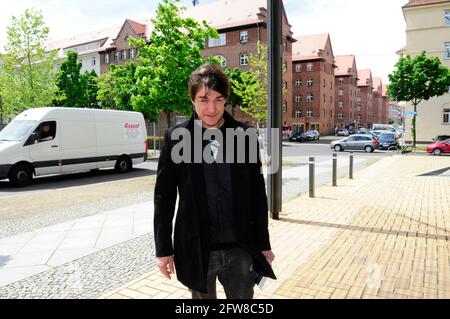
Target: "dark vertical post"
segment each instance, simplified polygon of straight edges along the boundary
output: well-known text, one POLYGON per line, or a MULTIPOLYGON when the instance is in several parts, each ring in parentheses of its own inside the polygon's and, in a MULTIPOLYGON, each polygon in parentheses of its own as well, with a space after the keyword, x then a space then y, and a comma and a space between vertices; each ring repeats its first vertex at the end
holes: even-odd
POLYGON ((314 198, 315 196, 315 159, 314 157, 310 157, 309 160, 309 196, 310 198, 314 198))
POLYGON ((335 153, 333 154, 332 163, 332 186, 337 186, 337 154, 335 153))
POLYGON ((349 168, 349 178, 351 179, 355 178, 353 177, 354 161, 354 153, 352 152, 351 151, 350 156, 349 161, 350 159, 349 168))
POLYGON ((269 153, 271 160, 271 164, 276 163, 277 168, 268 170, 268 179, 269 207, 271 214, 271 218, 277 220, 282 207, 282 145, 281 140, 282 114, 282 54, 281 50, 282 40, 282 6, 283 4, 281 0, 267 0, 267 11, 268 33, 267 43, 268 71, 268 137, 269 153), (277 140, 273 139, 275 129, 279 132, 277 140))

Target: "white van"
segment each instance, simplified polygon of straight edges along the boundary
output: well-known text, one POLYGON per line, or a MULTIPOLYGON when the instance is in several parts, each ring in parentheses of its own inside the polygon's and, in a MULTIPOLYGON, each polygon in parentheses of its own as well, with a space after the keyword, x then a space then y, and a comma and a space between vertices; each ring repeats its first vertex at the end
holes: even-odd
POLYGON ((0 133, 0 180, 7 178, 16 186, 26 186, 32 182, 33 174, 37 176, 91 170, 114 167, 118 173, 122 173, 131 170, 133 164, 137 164, 146 160, 147 152, 147 133, 144 118, 141 113, 135 112, 72 108, 47 107, 30 109, 23 112, 8 124, 0 133))

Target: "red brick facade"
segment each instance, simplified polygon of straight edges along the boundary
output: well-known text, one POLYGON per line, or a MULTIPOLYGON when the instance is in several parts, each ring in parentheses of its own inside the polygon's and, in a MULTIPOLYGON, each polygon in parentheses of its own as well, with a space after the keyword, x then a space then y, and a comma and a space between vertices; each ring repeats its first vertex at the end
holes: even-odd
POLYGON ((336 120, 336 126, 339 128, 347 128, 351 126, 356 127, 356 109, 357 89, 358 91, 357 83, 358 79, 357 74, 356 61, 355 56, 337 56, 336 59, 337 71, 336 69, 335 83, 336 93, 335 98, 336 120))
POLYGON ((111 64, 121 65, 131 61, 135 59, 137 55, 137 48, 133 48, 129 46, 129 39, 130 37, 138 39, 141 38, 145 38, 145 30, 146 26, 131 20, 127 19, 118 34, 116 39, 114 39, 112 47, 104 52, 100 52, 100 74, 104 73, 108 71, 111 64))
POLYGON ((292 113, 293 121, 293 132, 304 131, 311 129, 317 129, 321 135, 327 135, 334 132, 336 114, 334 105, 335 97, 335 70, 334 57, 330 39, 328 35, 318 35, 319 40, 313 36, 303 37, 298 38, 299 42, 295 44, 296 48, 293 50, 292 67, 293 77, 292 81, 293 91, 292 99, 293 107, 292 113), (317 57, 312 56, 296 55, 296 52, 304 52, 303 46, 308 47, 319 43, 324 44, 316 48, 317 52, 317 57))
POLYGON ((357 124, 362 127, 370 128, 374 122, 373 121, 373 92, 372 75, 371 70, 358 70, 358 77, 359 79, 358 84, 357 103, 356 107, 357 119, 357 124))

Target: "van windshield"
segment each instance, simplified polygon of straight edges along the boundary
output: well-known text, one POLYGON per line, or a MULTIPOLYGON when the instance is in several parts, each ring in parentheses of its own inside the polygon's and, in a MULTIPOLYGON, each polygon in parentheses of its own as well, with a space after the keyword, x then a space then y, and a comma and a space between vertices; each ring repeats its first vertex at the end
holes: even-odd
POLYGON ((0 141, 21 141, 31 130, 34 126, 37 121, 33 120, 13 120, 12 122, 7 125, 4 129, 0 131, 0 141))

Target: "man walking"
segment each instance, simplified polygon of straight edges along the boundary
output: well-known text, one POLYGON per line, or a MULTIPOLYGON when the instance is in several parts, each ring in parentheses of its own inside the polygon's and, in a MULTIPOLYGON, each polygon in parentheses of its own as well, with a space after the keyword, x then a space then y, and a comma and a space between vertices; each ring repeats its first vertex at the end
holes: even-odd
MULTIPOLYGON (((205 64, 191 74, 189 85, 189 93, 194 106, 194 114, 190 120, 169 129, 165 135, 165 140, 159 160, 154 199, 155 209, 154 224, 157 265, 163 275, 170 279, 176 268, 177 279, 190 289, 193 299, 216 299, 216 278, 223 286, 228 299, 252 299, 257 274, 276 279, 270 264, 275 257, 271 250, 268 228, 268 215, 267 200, 257 144, 255 149, 251 147, 252 143, 246 143, 244 149, 235 145, 234 138, 227 134, 228 130, 250 132, 250 127, 233 119, 224 109, 230 90, 230 85, 226 76, 217 65, 205 64), (212 138, 204 142, 200 141, 203 157, 199 162, 195 160, 195 152, 199 142, 195 138, 195 129, 212 138), (177 143, 186 146, 179 155, 184 158, 188 157, 194 161, 181 161, 173 159, 177 143), (190 133, 180 141, 173 137, 181 128, 190 133), (179 200, 172 241, 172 226, 178 190, 179 200), (252 154, 257 156, 253 163, 250 159, 252 154), (235 159, 245 157, 244 163, 235 159)), ((258 139, 256 134, 248 134, 249 139, 258 139)))

